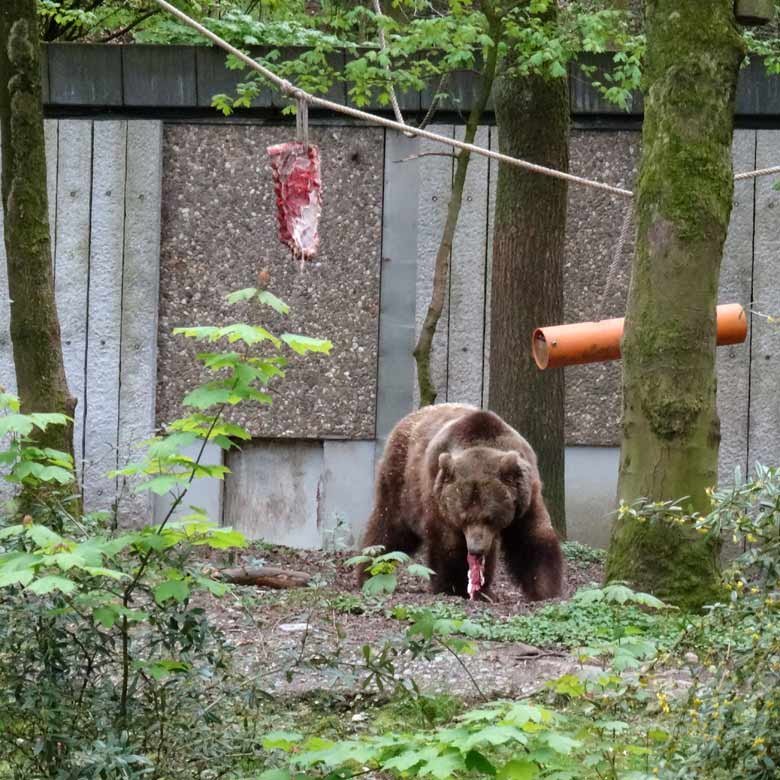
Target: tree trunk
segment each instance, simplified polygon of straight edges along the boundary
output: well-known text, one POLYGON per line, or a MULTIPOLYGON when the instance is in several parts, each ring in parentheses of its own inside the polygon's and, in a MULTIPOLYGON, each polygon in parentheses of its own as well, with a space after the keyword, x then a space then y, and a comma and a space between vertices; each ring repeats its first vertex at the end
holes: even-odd
MULTIPOLYGON (((435 261, 431 301, 413 354, 416 361, 421 407, 435 403, 438 393, 430 374, 430 362, 433 339, 444 306, 448 284, 450 260, 453 242, 462 203, 463 194, 471 152, 459 150, 444 230, 435 261)), ((493 39, 496 44, 489 50, 480 81, 479 92, 466 124, 463 142, 473 145, 477 130, 492 90, 497 61, 498 36, 494 29, 493 39)))
MULTIPOLYGON (((636 201, 638 232, 623 342, 623 427, 618 498, 629 503, 642 496, 652 500, 686 499, 693 510, 708 511, 709 503, 705 490, 716 483, 720 433, 716 405, 716 307, 721 257, 732 205, 733 183, 731 152, 735 90, 743 46, 734 23, 733 0, 687 3, 675 0, 648 0, 646 7, 647 50, 643 150, 636 201)), ((607 561, 607 578, 626 580, 677 605, 695 607, 715 598, 719 579, 717 546, 683 529, 663 523, 640 523, 626 516, 615 522, 607 561)))
MULTIPOLYGON (((54 289, 48 213, 45 146, 41 94, 38 30, 35 0, 4 0, 0 9, 0 134, 2 145, 2 196, 11 316, 10 328, 21 412, 57 412, 73 416, 76 402, 68 390, 64 369, 54 289)), ((43 445, 73 454, 73 425, 53 426, 34 436, 43 445)))
POLYGON ((241 567, 221 570, 214 576, 218 579, 237 585, 264 587, 276 589, 290 589, 306 587, 310 584, 312 578, 308 573, 292 570, 288 570, 276 567, 241 567))
MULTIPOLYGON (((531 335, 535 327, 563 322, 563 263, 567 197, 567 182, 501 164, 498 173, 494 227, 491 301, 489 407, 525 436, 538 454, 545 499, 555 529, 565 538, 564 447, 564 375, 562 370, 539 371, 531 356, 531 335)), ((567 79, 546 79, 540 76, 515 76, 505 63, 496 82, 494 95, 500 152, 564 171, 568 169, 568 141, 569 116, 567 79)))

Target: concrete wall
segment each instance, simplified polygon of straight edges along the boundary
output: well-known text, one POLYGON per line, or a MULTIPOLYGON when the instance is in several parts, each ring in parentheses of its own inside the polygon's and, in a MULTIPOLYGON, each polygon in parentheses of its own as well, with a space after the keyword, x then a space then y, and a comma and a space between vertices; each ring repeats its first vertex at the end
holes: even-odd
MULTIPOLYGON (((150 503, 102 476, 132 457, 131 446, 179 411, 177 398, 200 377, 190 372, 190 356, 168 333, 180 323, 205 324, 237 314, 224 309, 224 292, 253 284, 259 270, 269 269, 272 288, 302 313, 294 327, 338 342, 335 358, 292 370, 283 401, 271 415, 242 417, 257 438, 226 458, 232 470, 225 482, 197 481, 187 503, 204 508, 215 521, 237 525, 251 536, 306 546, 355 544, 371 507, 374 467, 392 425, 415 406, 416 383, 411 352, 430 294, 431 269, 451 187, 453 162, 428 143, 381 130, 312 122, 312 132, 324 148, 323 256, 301 274, 277 243, 264 146, 290 133, 262 122, 189 124, 180 118, 163 129, 159 121, 49 119, 46 127, 51 218, 57 291, 68 380, 78 396, 76 446, 88 509, 109 508, 119 490, 124 522, 148 519, 150 503)), ((473 157, 452 255, 452 278, 434 350, 434 373, 441 399, 488 405, 489 305, 492 218, 497 170, 493 162, 473 157)), ((567 368, 567 513, 571 537, 599 545, 606 542, 615 489, 619 411, 619 363, 567 368)), ((748 343, 719 351, 719 405, 723 427, 721 477, 755 463, 780 461, 779 335, 754 313, 748 343)), ((613 253, 626 204, 608 195, 571 187, 566 254, 566 321, 621 314, 624 306, 631 247, 619 258, 613 253)), ((63 78, 64 54, 53 46, 46 71, 49 105, 112 105, 117 82, 122 93, 119 105, 203 106, 216 73, 199 67, 194 88, 185 67, 192 50, 173 49, 150 64, 137 53, 87 53, 83 56, 109 58, 89 89, 63 78), (149 93, 132 87, 143 69, 150 70, 149 93)), ((778 311, 778 195, 770 178, 739 182, 722 272, 721 301, 757 302, 758 311, 778 311)), ((575 130, 571 144, 572 171, 631 187, 640 151, 636 130, 575 130)), ((775 165, 780 157, 780 130, 738 130, 733 141, 736 170, 775 165)), ((0 385, 15 387, 8 329, 9 303, 0 295, 0 385)), ((741 91, 743 107, 765 110, 780 100, 774 85, 741 91)), ((574 90, 572 112, 587 110, 593 93, 574 90)), ((477 143, 497 147, 496 128, 484 126, 477 143)), ((446 121, 435 129, 449 135, 462 135, 461 125, 446 121)), ((154 517, 163 518, 171 502, 164 497, 154 501, 154 517)), ((192 62, 208 63, 214 52, 192 54, 192 62)), ((222 462, 222 452, 209 447, 209 462, 222 462)), ((6 266, 0 257, 0 285, 6 266)))
MULTIPOLYGON (((162 124, 156 121, 61 120, 46 120, 47 174, 55 281, 67 381, 78 402, 75 415, 74 448, 87 511, 110 510, 119 495, 119 512, 126 523, 147 522, 150 516, 150 502, 105 474, 134 458, 133 446, 152 433, 154 426, 154 387, 156 375, 162 124)), ((10 310, 7 293, 0 294, 0 385, 15 390, 16 385, 9 332, 10 310)), ((7 290, 5 248, 0 242, 0 289, 7 290)))

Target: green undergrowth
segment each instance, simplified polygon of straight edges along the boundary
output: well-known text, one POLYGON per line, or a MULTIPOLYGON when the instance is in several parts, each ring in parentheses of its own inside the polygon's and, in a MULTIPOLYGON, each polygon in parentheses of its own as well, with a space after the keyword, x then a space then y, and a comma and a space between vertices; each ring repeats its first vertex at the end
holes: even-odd
MULTIPOLYGON (((654 638, 661 648, 671 646, 680 634, 685 623, 679 614, 649 612, 638 606, 605 603, 583 604, 572 601, 544 607, 528 615, 500 617, 488 611, 477 617, 468 617, 462 609, 446 603, 434 604, 429 608, 438 619, 452 621, 454 630, 473 639, 507 642, 521 642, 536 646, 574 648, 597 641, 614 641, 627 636, 645 636, 654 638)), ((398 605, 390 610, 391 617, 412 623, 423 611, 416 606, 398 605)))

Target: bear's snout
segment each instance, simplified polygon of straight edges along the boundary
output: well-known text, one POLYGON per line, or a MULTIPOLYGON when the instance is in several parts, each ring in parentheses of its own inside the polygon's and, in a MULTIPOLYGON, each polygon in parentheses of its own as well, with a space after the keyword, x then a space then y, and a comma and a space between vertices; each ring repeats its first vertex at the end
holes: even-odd
POLYGON ((476 526, 468 526, 464 531, 468 553, 472 555, 486 556, 490 551, 493 545, 494 539, 494 534, 491 528, 482 525, 476 526))

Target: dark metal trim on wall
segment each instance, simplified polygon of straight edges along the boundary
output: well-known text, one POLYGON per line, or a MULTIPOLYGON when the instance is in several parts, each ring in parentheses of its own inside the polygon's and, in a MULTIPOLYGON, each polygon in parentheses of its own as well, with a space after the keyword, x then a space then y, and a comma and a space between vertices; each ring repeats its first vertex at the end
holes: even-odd
MULTIPOLYGON (((225 68, 225 56, 219 49, 204 46, 132 45, 45 43, 42 64, 43 97, 47 116, 68 116, 107 113, 160 118, 220 118, 211 105, 211 96, 220 93, 230 93, 245 75, 245 71, 232 71, 225 68)), ((780 127, 780 76, 769 76, 759 58, 753 58, 740 74, 737 95, 737 125, 745 127, 780 127)), ((570 66, 570 89, 571 111, 575 122, 597 127, 636 125, 642 118, 643 104, 641 93, 633 94, 628 111, 608 103, 592 85, 592 79, 575 63, 570 66)), ((440 107, 437 118, 460 123, 470 109, 475 93, 476 73, 462 70, 452 77, 449 88, 452 97, 440 107)), ((278 118, 286 100, 275 91, 266 88, 254 101, 252 107, 235 113, 238 118, 278 118)), ((434 95, 433 89, 399 95, 402 108, 411 116, 428 110, 434 95)), ((596 67, 596 76, 608 66, 610 55, 582 55, 580 64, 596 67)), ((328 95, 329 100, 350 104, 349 84, 336 83, 328 95)), ((334 67, 341 68, 347 57, 342 51, 331 55, 334 67)), ((390 115, 389 107, 371 103, 366 109, 390 115)), ((291 58, 297 50, 284 49, 282 58, 291 58)), ((494 123, 490 105, 485 124, 494 123)))

